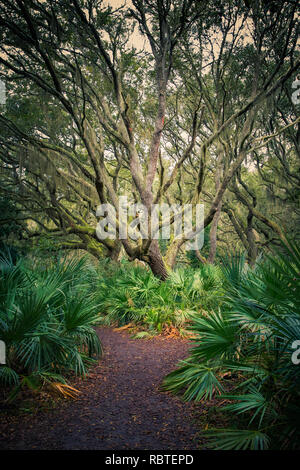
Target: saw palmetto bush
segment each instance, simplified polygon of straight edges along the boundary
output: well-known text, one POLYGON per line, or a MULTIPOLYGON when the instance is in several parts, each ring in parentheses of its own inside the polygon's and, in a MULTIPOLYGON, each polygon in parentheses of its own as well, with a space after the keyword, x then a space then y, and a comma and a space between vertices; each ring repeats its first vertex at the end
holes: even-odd
POLYGON ((0 263, 0 339, 6 344, 6 364, 0 366, 0 383, 10 395, 11 400, 26 385, 36 390, 45 384, 57 386, 59 390, 68 390, 65 379, 71 372, 84 375, 88 367, 101 353, 101 344, 93 326, 98 320, 98 309, 95 297, 91 291, 91 278, 93 272, 85 259, 70 261, 62 260, 47 267, 39 263, 21 259, 15 264, 8 258, 1 258, 0 263), (60 384, 66 384, 63 388, 60 384))
POLYGON ((103 321, 108 323, 115 322, 121 325, 131 322, 144 325, 152 331, 160 333, 166 325, 182 328, 193 312, 210 309, 217 301, 222 291, 222 274, 218 268, 213 266, 204 266, 197 269, 181 268, 171 273, 166 281, 162 282, 148 270, 142 267, 133 267, 129 262, 123 262, 120 267, 108 273, 102 270, 99 274, 98 287, 100 309, 103 315, 103 321))
POLYGON ((102 321, 107 324, 116 323, 121 326, 132 322, 138 324, 146 323, 148 309, 153 308, 158 305, 164 305, 171 296, 167 290, 164 291, 160 286, 160 281, 150 272, 143 268, 132 267, 129 263, 124 263, 110 275, 100 275, 98 283, 99 300, 100 310, 102 314, 102 321))
POLYGON ((260 262, 252 269, 248 268, 242 256, 234 256, 225 263, 223 268, 226 297, 220 308, 205 316, 194 316, 192 328, 195 344, 188 359, 180 364, 179 368, 165 378, 163 387, 175 393, 181 392, 186 400, 194 400, 199 401, 219 397, 227 403, 223 409, 235 416, 230 429, 212 429, 208 431, 213 446, 219 449, 259 449, 300 448, 300 364, 298 364, 296 347, 300 338, 300 247, 294 243, 289 243, 280 252, 260 262))

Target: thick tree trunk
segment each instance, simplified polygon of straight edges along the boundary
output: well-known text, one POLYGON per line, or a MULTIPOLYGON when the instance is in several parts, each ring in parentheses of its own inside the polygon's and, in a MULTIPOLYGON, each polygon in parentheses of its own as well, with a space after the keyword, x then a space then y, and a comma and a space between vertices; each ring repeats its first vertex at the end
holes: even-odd
POLYGON ((162 280, 166 280, 168 276, 168 272, 162 256, 160 250, 157 240, 153 240, 150 246, 148 254, 144 259, 147 263, 151 269, 154 275, 162 280))
POLYGON ((172 270, 174 268, 179 249, 182 244, 182 241, 180 240, 174 240, 169 246, 167 250, 167 252, 164 258, 165 258, 165 262, 168 268, 169 268, 172 270))
POLYGON ((117 243, 117 240, 116 242, 112 249, 110 250, 109 251, 109 256, 113 261, 117 262, 119 261, 119 257, 121 250, 122 246, 121 243, 117 243))
POLYGON ((87 235, 81 236, 83 241, 82 244, 82 249, 84 249, 98 259, 103 258, 105 256, 109 257, 113 261, 118 262, 118 261, 122 246, 120 242, 117 240, 110 244, 105 244, 99 242, 93 238, 87 235))

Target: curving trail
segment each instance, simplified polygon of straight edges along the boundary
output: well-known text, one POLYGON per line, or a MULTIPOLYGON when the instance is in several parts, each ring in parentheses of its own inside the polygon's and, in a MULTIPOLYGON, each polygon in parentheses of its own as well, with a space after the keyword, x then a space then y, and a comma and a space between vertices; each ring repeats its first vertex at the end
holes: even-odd
POLYGON ((158 337, 148 340, 132 340, 127 332, 114 331, 109 328, 100 328, 98 332, 104 348, 104 356, 97 366, 93 368, 87 380, 78 380, 74 385, 82 392, 77 400, 66 400, 53 411, 40 411, 35 415, 20 416, 12 419, 5 418, 0 425, 0 449, 34 449, 101 450, 141 449, 148 450, 194 450, 199 446, 197 436, 199 429, 195 421, 195 412, 193 405, 184 403, 178 398, 158 390, 164 375, 173 370, 179 359, 186 358, 190 345, 188 341, 176 338, 158 337))

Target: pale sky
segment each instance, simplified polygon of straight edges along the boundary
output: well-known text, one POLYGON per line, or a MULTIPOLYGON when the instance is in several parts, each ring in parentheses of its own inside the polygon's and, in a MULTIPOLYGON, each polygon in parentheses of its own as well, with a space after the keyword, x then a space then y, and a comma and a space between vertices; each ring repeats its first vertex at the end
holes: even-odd
MULTIPOLYGON (((139 50, 144 48, 147 50, 151 49, 147 41, 144 37, 142 37, 138 30, 137 26, 134 33, 133 32, 132 39, 128 42, 139 50)), ((127 7, 132 6, 132 2, 129 0, 104 0, 103 4, 112 6, 113 8, 117 8, 125 4, 127 7)))

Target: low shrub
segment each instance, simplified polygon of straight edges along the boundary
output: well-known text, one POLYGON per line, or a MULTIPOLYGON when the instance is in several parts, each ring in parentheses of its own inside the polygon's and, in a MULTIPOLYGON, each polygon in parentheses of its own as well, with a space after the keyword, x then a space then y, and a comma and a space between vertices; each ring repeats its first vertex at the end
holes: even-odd
POLYGON ((107 273, 101 269, 98 282, 99 303, 103 318, 103 322, 109 323, 116 323, 121 326, 131 322, 141 325, 153 332, 160 333, 166 327, 171 325, 177 328, 182 328, 189 320, 191 313, 195 312, 195 305, 199 314, 215 305, 222 298, 222 273, 219 268, 212 266, 204 266, 197 269, 179 269, 171 273, 167 281, 162 282, 149 271, 142 267, 135 267, 127 262, 123 262, 120 268, 107 273))
POLYGON ((199 401, 218 396, 229 403, 224 409, 239 416, 239 421, 244 423, 244 428, 210 430, 208 434, 212 439, 211 444, 218 449, 258 449, 299 448, 300 440, 300 367, 292 362, 293 349, 300 341, 300 246, 290 243, 283 247, 283 253, 279 253, 259 262, 252 270, 246 265, 243 258, 236 255, 227 260, 223 269, 226 297, 219 307, 206 316, 194 316, 191 328, 195 343, 189 358, 181 363, 179 368, 167 376, 164 381, 164 389, 177 393, 182 391, 185 399, 199 401), (233 378, 237 385, 230 393, 225 384, 224 376, 233 378))
POLYGON ((65 260, 46 266, 37 261, 33 263, 21 257, 14 265, 11 258, 3 257, 0 260, 0 339, 6 344, 6 364, 0 366, 0 382, 10 394, 8 399, 13 399, 24 386, 36 389, 46 384, 55 386, 59 391, 71 392, 66 383, 66 376, 71 372, 84 375, 93 361, 101 355, 101 343, 93 327, 98 322, 98 307, 95 296, 91 291, 91 276, 97 273, 93 273, 85 258, 74 261, 65 260))

